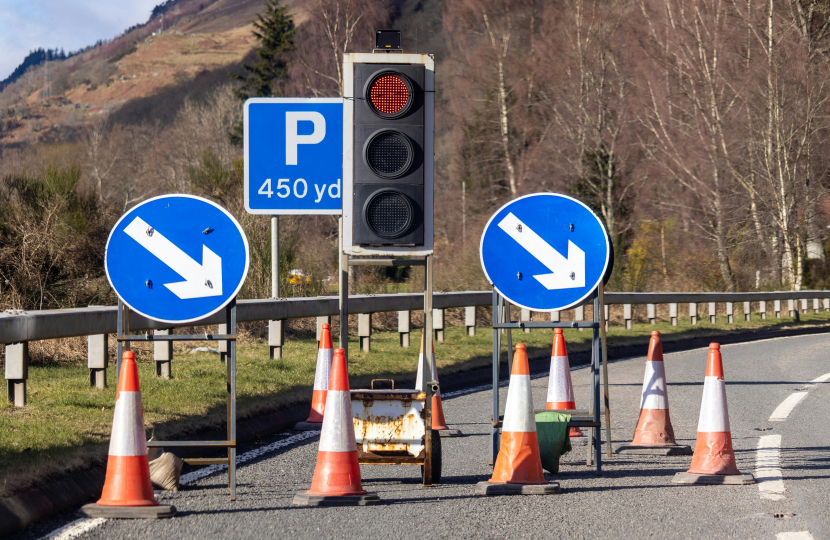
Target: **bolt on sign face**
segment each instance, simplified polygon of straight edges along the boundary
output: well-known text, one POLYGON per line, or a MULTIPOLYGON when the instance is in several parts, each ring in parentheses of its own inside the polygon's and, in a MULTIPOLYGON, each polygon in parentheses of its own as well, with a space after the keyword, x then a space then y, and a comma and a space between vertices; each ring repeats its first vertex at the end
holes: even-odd
POLYGON ((579 305, 591 296, 604 276, 609 262, 611 249, 605 229, 600 219, 583 203, 571 197, 553 193, 540 193, 525 196, 507 203, 491 217, 482 235, 480 250, 481 261, 485 274, 498 292, 514 304, 535 311, 558 311, 579 305))

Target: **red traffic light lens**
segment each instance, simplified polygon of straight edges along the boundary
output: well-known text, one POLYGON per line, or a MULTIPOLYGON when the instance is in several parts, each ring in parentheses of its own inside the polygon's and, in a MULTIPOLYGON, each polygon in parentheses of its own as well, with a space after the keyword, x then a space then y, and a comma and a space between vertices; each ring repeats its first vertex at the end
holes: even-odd
POLYGON ((384 115, 395 115, 402 112, 407 106, 411 99, 411 93, 409 85, 401 76, 393 74, 383 74, 375 79, 372 83, 369 90, 369 99, 373 108, 384 115))

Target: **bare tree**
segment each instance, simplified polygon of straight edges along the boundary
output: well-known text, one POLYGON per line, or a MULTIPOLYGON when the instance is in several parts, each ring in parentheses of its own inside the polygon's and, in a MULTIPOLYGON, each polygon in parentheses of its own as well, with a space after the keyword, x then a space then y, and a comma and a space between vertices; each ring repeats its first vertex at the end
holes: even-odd
POLYGON ((300 27, 296 40, 297 48, 291 73, 296 85, 300 86, 304 92, 316 97, 333 96, 342 96, 344 83, 342 68, 344 54, 348 52, 370 52, 373 42, 375 29, 386 27, 389 22, 389 10, 386 4, 379 0, 316 0, 307 7, 311 19, 300 27))
POLYGON ((728 3, 724 0, 664 0, 665 18, 661 22, 643 1, 640 5, 654 47, 650 50, 668 77, 666 88, 647 79, 648 104, 640 120, 651 136, 643 142, 643 148, 651 159, 692 195, 698 228, 712 243, 723 281, 729 291, 735 289, 735 279, 729 257, 729 213, 728 196, 732 188, 735 167, 732 161, 731 128, 738 110, 732 75, 740 58, 734 51, 735 30, 728 3))
POLYGON ((104 183, 119 159, 119 147, 113 135, 113 131, 105 115, 100 115, 90 122, 85 129, 83 135, 83 140, 89 165, 89 173, 95 185, 99 202, 104 202, 105 188, 104 183))

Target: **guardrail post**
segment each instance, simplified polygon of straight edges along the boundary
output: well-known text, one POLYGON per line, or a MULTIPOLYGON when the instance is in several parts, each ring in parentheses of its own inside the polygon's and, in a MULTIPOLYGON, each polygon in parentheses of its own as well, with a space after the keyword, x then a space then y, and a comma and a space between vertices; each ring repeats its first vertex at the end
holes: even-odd
POLYGON ((697 303, 690 303, 689 305, 689 309, 690 319, 691 325, 696 325, 697 323, 698 311, 698 307, 697 303))
MULTIPOLYGON (((173 353, 173 341, 159 341, 153 343, 155 367, 156 367, 156 375, 168 380, 171 378, 173 353)), ((170 329, 158 329, 153 332, 156 335, 170 335, 170 329)))
POLYGON ((748 300, 743 302, 743 307, 744 317, 745 321, 751 321, 751 304, 748 300))
POLYGON ((649 323, 649 324, 654 325, 656 324, 656 304, 647 304, 647 316, 649 323))
POLYGON ((433 326, 435 333, 435 339, 440 342, 444 342, 444 309, 433 308, 433 326))
POLYGON ((365 352, 370 352, 370 342, 372 326, 372 313, 362 313, 358 315, 358 335, 361 349, 365 352))
POLYGON ((610 305, 605 303, 604 308, 604 323, 606 331, 608 331, 609 327, 610 315, 610 305))
POLYGON ((8 399, 16 407, 25 407, 27 399, 27 387, 29 356, 29 347, 28 342, 22 342, 20 343, 6 344, 5 349, 6 356, 5 365, 5 377, 7 381, 8 399))
POLYGON ((818 298, 814 298, 813 301, 813 309, 815 314, 818 314, 819 312, 819 300, 818 298))
POLYGON ((398 311, 398 321, 399 343, 401 347, 408 348, 410 345, 411 317, 411 312, 407 310, 403 311, 398 311))
POLYGON ((553 322, 560 322, 560 312, 556 311, 552 311, 551 313, 550 311, 550 321, 553 322))
POLYGON ((632 304, 623 304, 624 312, 625 329, 632 329, 632 304))
MULTIPOLYGON (((268 331, 269 353, 270 360, 271 359, 277 360, 282 358, 282 347, 284 343, 284 320, 269 320, 268 331)), ((227 342, 225 342, 225 351, 227 351, 227 342)))
POLYGON ((331 328, 331 316, 318 316, 316 319, 316 338, 318 345, 319 349, 320 344, 323 327, 323 324, 329 324, 331 328))
POLYGON ((830 298, 824 298, 822 299, 824 311, 826 312, 830 312, 830 298))
POLYGON ((732 302, 726 302, 726 308, 727 322, 731 324, 732 323, 734 322, 734 303, 732 302))
POLYGON ((708 309, 709 319, 711 324, 715 324, 716 322, 716 315, 717 317, 716 308, 716 303, 714 302, 709 302, 708 305, 708 309))
MULTIPOLYGON (((584 306, 579 306, 574 309, 574 321, 583 321, 584 319, 584 306)), ((580 328, 577 330, 581 331, 584 329, 580 328)))
POLYGON ((106 371, 108 364, 108 334, 101 334, 99 335, 91 335, 87 337, 88 345, 88 366, 90 378, 90 386, 95 386, 100 389, 106 388, 106 371))
POLYGON ((465 324, 468 336, 475 336, 476 318, 476 306, 469 306, 465 308, 465 324))
POLYGON ((776 318, 780 318, 781 308, 781 301, 779 300, 774 300, 774 308, 775 316, 776 318))
POLYGON ((766 301, 761 300, 763 301, 759 301, 759 312, 762 320, 766 320, 766 301))
POLYGON ((802 298, 801 301, 801 313, 805 313, 806 314, 808 310, 808 299, 806 298, 802 298))
MULTIPOLYGON (((521 322, 530 322, 532 317, 530 310, 525 308, 521 308, 521 312, 520 316, 521 318, 521 322)), ((529 328, 524 328, 524 333, 530 333, 531 329, 529 328)))
POLYGON ((793 317, 795 313, 795 303, 794 299, 788 299, 788 307, 789 317, 793 317))
MULTIPOLYGON (((219 352, 220 362, 226 363, 228 355, 228 341, 224 340, 219 340, 217 345, 219 352)), ((218 324, 217 334, 227 334, 227 324, 218 324)), ((269 343, 270 341, 270 323, 269 325, 269 343)), ((272 356, 273 359, 273 353, 272 356)))
POLYGON ((672 326, 677 326, 678 322, 678 303, 669 303, 670 311, 670 318, 672 326))

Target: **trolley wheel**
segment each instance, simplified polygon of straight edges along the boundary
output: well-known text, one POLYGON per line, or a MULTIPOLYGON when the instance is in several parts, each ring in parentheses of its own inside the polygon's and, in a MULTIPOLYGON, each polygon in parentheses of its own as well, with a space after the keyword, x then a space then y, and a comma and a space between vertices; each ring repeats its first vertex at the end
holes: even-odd
MULTIPOLYGON (((441 440, 440 433, 436 430, 432 430, 432 480, 433 484, 437 484, 441 482, 442 468, 442 463, 441 440)), ((422 480, 424 476, 424 467, 422 464, 421 468, 422 480)))

